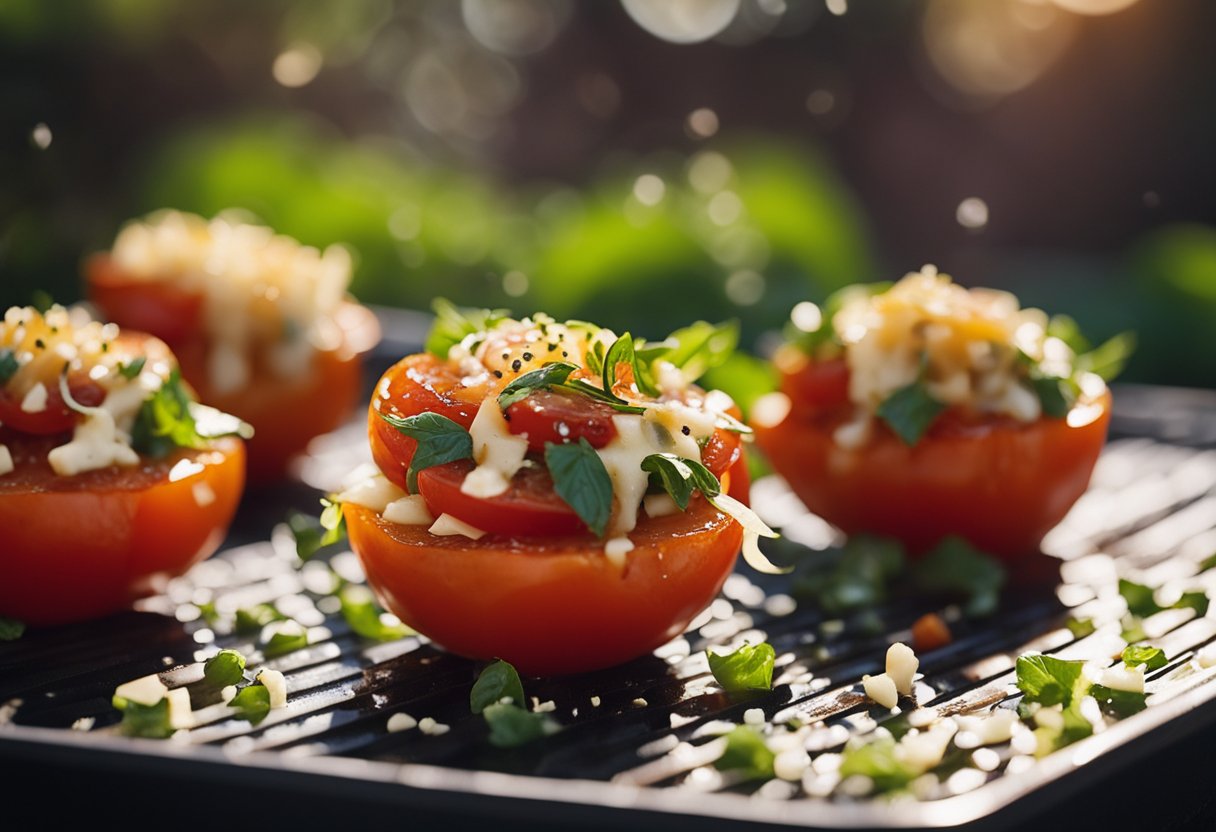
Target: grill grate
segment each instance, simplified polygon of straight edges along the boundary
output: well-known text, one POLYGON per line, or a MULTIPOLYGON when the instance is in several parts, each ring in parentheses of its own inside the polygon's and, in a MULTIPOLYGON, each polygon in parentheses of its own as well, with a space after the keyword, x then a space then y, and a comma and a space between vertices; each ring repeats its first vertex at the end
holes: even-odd
MULTIPOLYGON (((907 638, 912 620, 934 608, 922 598, 899 596, 879 610, 883 629, 867 633, 861 615, 835 622, 792 598, 789 580, 738 572, 685 636, 628 666, 573 677, 525 679, 528 694, 552 703, 563 730, 541 743, 511 751, 489 746, 483 721, 468 712, 468 693, 479 665, 445 654, 417 637, 377 644, 356 636, 327 600, 328 569, 320 561, 300 568, 285 530, 263 531, 290 505, 308 507, 312 492, 266 494, 238 520, 237 544, 173 583, 167 595, 103 622, 32 633, 0 648, 0 743, 15 741, 149 755, 173 754, 219 766, 242 764, 302 772, 324 771, 364 780, 426 783, 440 790, 610 805, 622 801, 650 810, 820 825, 935 825, 984 816, 1070 771, 1079 756, 1096 758, 1167 723, 1210 717, 1215 669, 1178 674, 1196 650, 1216 637, 1216 620, 1173 609, 1147 620, 1150 637, 1172 657, 1170 665, 1150 675, 1148 690, 1157 694, 1152 707, 1073 747, 1079 754, 1036 761, 1004 748, 982 768, 966 765, 898 817, 879 802, 828 794, 831 776, 811 773, 802 782, 739 782, 709 765, 720 751, 720 727, 741 722, 745 709, 761 707, 770 726, 801 719, 801 742, 815 758, 900 717, 868 708, 858 686, 862 674, 880 672, 886 644, 907 638), (260 663, 287 675, 290 702, 256 727, 237 719, 198 684, 190 687, 201 724, 162 745, 119 737, 110 697, 118 683, 157 671, 172 688, 201 678, 200 658, 217 645, 237 649, 258 661, 254 639, 212 631, 198 614, 204 600, 228 610, 269 601, 310 628, 312 645, 260 663), (771 642, 780 657, 773 691, 743 701, 720 693, 708 672, 703 650, 745 637, 771 642), (441 736, 386 731, 387 718, 395 712, 434 718, 452 729, 441 736), (553 780, 580 781, 567 790, 553 790, 553 780), (485 778, 486 771, 511 775, 502 781, 485 778)), ((1198 561, 1216 550, 1216 451, 1202 447, 1211 437, 1183 433, 1176 411, 1170 411, 1170 442, 1146 437, 1151 399, 1167 391, 1131 388, 1127 414, 1115 427, 1142 436, 1113 440, 1098 465, 1090 491, 1044 545, 1062 561, 1039 574, 1017 575, 993 620, 967 622, 946 604, 935 610, 953 621, 954 642, 923 655, 915 696, 921 707, 951 714, 1010 699, 1013 658, 1024 650, 1052 651, 1066 658, 1103 659, 1120 649, 1117 575, 1131 574, 1153 585, 1194 584, 1198 561), (1094 618, 1098 631, 1078 640, 1062 625, 1071 613, 1094 618)), ((754 484, 754 503, 796 543, 822 548, 832 531, 804 511, 779 480, 767 477, 754 484)), ((330 441, 329 456, 347 461, 362 432, 353 428, 330 441)), ((358 578, 354 555, 341 552, 326 564, 345 578, 358 578)), ((1205 398, 1192 428, 1207 431, 1205 398)))

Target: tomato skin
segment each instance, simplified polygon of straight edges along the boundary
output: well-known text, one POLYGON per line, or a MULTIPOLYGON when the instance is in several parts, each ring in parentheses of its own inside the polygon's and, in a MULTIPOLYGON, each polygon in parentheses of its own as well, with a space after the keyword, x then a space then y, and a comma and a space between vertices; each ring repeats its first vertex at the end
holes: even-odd
POLYGON ((488 535, 475 542, 461 536, 439 537, 428 534, 427 527, 390 524, 368 509, 349 504, 345 511, 351 546, 362 561, 369 582, 388 610, 450 651, 474 659, 504 658, 526 674, 546 675, 572 673, 608 667, 645 654, 679 634, 715 596, 733 567, 742 540, 742 527, 699 498, 694 498, 687 512, 643 521, 630 535, 636 546, 620 570, 604 555, 602 542, 588 534, 554 537, 510 538, 488 535))
POLYGON ((47 451, 60 441, 18 438, 10 434, 4 438, 14 456, 15 470, 0 478, 0 570, 0 613, 39 627, 91 619, 123 609, 134 600, 154 592, 169 577, 179 575, 217 549, 237 508, 244 481, 244 444, 238 439, 221 439, 208 451, 182 451, 164 460, 150 461, 135 469, 110 468, 70 477, 56 477, 45 460, 47 451), (183 459, 198 463, 202 469, 170 483, 169 471, 183 459), (200 506, 194 488, 202 483, 215 499, 200 506))
POLYGON ((527 434, 531 451, 543 452, 547 443, 577 442, 583 437, 596 449, 603 448, 616 437, 617 431, 612 419, 616 412, 610 405, 588 399, 584 396, 549 390, 537 390, 505 410, 511 434, 527 434), (560 426, 566 427, 564 433, 560 426))
POLYGON ((1005 417, 970 417, 954 409, 945 412, 916 446, 909 446, 878 422, 868 443, 854 450, 837 447, 831 435, 844 418, 836 407, 819 410, 794 403, 788 418, 774 427, 756 426, 756 440, 772 464, 811 511, 849 533, 868 532, 896 537, 914 554, 924 553, 947 535, 959 534, 984 551, 1012 561, 1038 553, 1043 536, 1060 521, 1084 491, 1104 443, 1110 418, 1110 392, 1090 404, 1078 404, 1066 419, 1043 418, 1028 424, 1005 417))
POLYGON ((522 468, 512 480, 511 487, 506 493, 494 498, 478 498, 465 495, 460 489, 465 477, 475 466, 471 460, 463 460, 425 469, 418 473, 418 489, 433 516, 447 513, 488 533, 508 535, 523 533, 546 536, 579 534, 587 528, 571 507, 555 495, 551 475, 541 466, 522 468))
POLYGON ((339 308, 335 318, 344 338, 335 350, 315 351, 311 371, 299 377, 284 378, 255 363, 251 383, 235 392, 214 390, 207 367, 209 340, 202 328, 202 295, 185 291, 170 281, 141 281, 124 277, 107 255, 97 255, 87 263, 89 297, 107 318, 125 329, 144 330, 165 340, 177 355, 183 378, 198 392, 199 401, 241 418, 253 426, 255 434, 248 447, 248 476, 252 485, 267 485, 283 478, 293 457, 305 449, 312 439, 340 427, 356 409, 362 390, 362 357, 379 339, 379 326, 373 312, 350 301, 339 308))
MULTIPOLYGON (((21 408, 21 399, 0 386, 0 424, 22 433, 42 436, 58 434, 71 430, 78 421, 79 415, 65 404, 58 384, 48 384, 46 408, 38 413, 26 413, 21 408)), ((99 405, 104 401, 106 394, 105 389, 82 372, 70 372, 68 381, 69 391, 78 404, 90 407, 99 405)))

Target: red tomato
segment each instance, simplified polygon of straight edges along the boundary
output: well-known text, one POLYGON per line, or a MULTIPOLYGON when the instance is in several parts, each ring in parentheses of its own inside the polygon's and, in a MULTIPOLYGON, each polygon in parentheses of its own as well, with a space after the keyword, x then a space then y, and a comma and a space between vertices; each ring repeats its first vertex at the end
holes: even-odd
POLYGON ((783 378, 782 385, 794 404, 788 417, 775 427, 756 427, 757 441, 773 465, 809 509, 848 533, 871 532, 899 538, 913 553, 922 553, 950 534, 962 535, 982 550, 1013 560, 1037 552, 1043 536, 1062 519, 1084 490, 1105 440, 1110 414, 1109 392, 1094 403, 1076 405, 1066 418, 1022 423, 1007 417, 969 415, 955 408, 944 412, 917 445, 908 446, 883 425, 877 423, 870 442, 852 451, 836 446, 831 433, 847 418, 848 408, 808 406, 795 392, 816 388, 815 377, 835 377, 838 371, 811 364, 803 371, 812 378, 783 378))
POLYGON ((617 413, 609 404, 593 400, 578 394, 547 390, 538 390, 512 405, 505 412, 512 434, 527 434, 530 449, 543 453, 546 443, 576 442, 583 437, 595 448, 604 448, 617 434, 612 418, 617 413))
POLYGON ((342 425, 356 408, 362 386, 362 354, 371 349, 379 339, 379 324, 370 310, 353 303, 345 303, 336 314, 344 338, 336 350, 316 352, 311 372, 301 377, 284 378, 255 363, 252 382, 238 391, 222 392, 213 389, 207 369, 208 339, 201 327, 202 296, 183 291, 168 281, 143 281, 124 278, 107 256, 99 255, 88 262, 89 296, 107 318, 126 328, 145 330, 164 339, 177 354, 184 379, 195 388, 202 402, 239 417, 253 426, 256 433, 249 446, 249 476, 251 483, 266 484, 282 478, 292 457, 304 450, 312 439, 342 425))
POLYGON ((164 460, 148 461, 136 468, 109 468, 69 477, 56 476, 46 461, 46 453, 63 439, 28 438, 0 430, 14 460, 15 470, 0 478, 0 575, 0 613, 34 625, 51 625, 83 620, 114 612, 157 590, 167 578, 178 575, 217 549, 234 514, 244 483, 244 446, 239 439, 218 440, 212 450, 180 452, 164 460))
POLYGON ((477 659, 503 658, 527 674, 563 674, 608 667, 645 654, 679 634, 719 591, 735 562, 742 537, 741 527, 697 496, 683 513, 645 520, 629 535, 635 546, 620 570, 605 557, 602 542, 587 534, 551 537, 509 538, 489 534, 476 542, 460 536, 436 537, 424 527, 392 524, 363 507, 347 505, 346 516, 351 546, 360 557, 370 583, 387 608, 411 626, 454 653, 477 659))
MULTIPOLYGON (((0 386, 0 424, 25 434, 48 435, 63 433, 72 430, 80 415, 67 407, 64 401, 57 381, 44 383, 48 393, 45 409, 35 413, 27 413, 21 409, 22 397, 0 386)), ((83 372, 70 372, 68 381, 70 394, 78 403, 85 406, 97 406, 103 402, 106 394, 105 389, 83 372)))

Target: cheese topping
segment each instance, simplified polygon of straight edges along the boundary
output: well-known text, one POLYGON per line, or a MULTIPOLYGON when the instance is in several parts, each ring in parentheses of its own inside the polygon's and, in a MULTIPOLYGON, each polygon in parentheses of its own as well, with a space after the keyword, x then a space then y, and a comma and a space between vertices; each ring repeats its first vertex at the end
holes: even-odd
MULTIPOLYGON (((837 430, 836 442, 843 447, 858 447, 869 440, 869 422, 879 407, 896 392, 922 380, 929 395, 940 404, 965 406, 981 412, 1007 415, 1025 423, 1039 419, 1044 409, 1028 378, 1026 362, 1033 362, 1045 376, 1071 378, 1076 357, 1064 340, 1048 335, 1048 317, 1041 309, 1021 308, 1015 296, 1007 292, 978 288, 967 290, 927 265, 921 271, 909 274, 882 293, 872 294, 862 288, 845 295, 840 308, 828 323, 843 346, 843 353, 850 372, 849 398, 858 408, 858 417, 837 430)), ((800 321, 808 304, 799 304, 793 316, 794 326, 806 328, 800 321)), ((816 317, 810 328, 820 325, 816 317)))
POLYGON ((380 514, 386 521, 406 525, 431 525, 434 521, 424 500, 420 495, 409 495, 396 500, 386 505, 380 514))
POLYGON ((286 378, 308 371, 315 351, 335 348, 343 337, 333 317, 343 301, 350 282, 352 263, 348 251, 340 246, 330 246, 322 252, 266 228, 223 215, 209 221, 196 215, 166 210, 122 228, 113 245, 110 256, 125 277, 148 281, 170 281, 203 296, 203 323, 213 348, 208 357, 209 381, 218 393, 242 390, 249 382, 254 361, 259 359, 274 373, 286 378))
POLYGON ((15 469, 10 451, 6 445, 0 444, 0 476, 10 473, 15 469))
POLYGON ((349 503, 367 508, 379 514, 383 513, 389 505, 398 501, 407 496, 404 491, 377 472, 342 491, 336 498, 338 502, 349 503))
POLYGON ((22 400, 21 405, 21 410, 26 413, 39 413, 45 411, 48 398, 48 393, 46 388, 42 381, 34 384, 26 394, 22 400))
POLYGON ((523 464, 528 448, 528 440, 526 434, 517 435, 510 433, 508 424, 495 397, 490 397, 483 401, 469 429, 473 444, 473 459, 479 466, 467 475, 460 488, 462 493, 479 498, 488 498, 500 495, 509 489, 511 479, 523 464))
POLYGON ((477 540, 484 536, 485 532, 446 513, 440 515, 429 528, 430 533, 437 536, 448 536, 461 535, 473 540, 477 540))

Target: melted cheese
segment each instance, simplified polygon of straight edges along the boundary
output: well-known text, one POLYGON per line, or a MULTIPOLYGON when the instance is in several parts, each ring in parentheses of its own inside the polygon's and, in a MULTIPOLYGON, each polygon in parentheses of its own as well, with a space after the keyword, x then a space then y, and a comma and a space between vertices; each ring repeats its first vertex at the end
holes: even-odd
POLYGON ((48 461, 55 473, 62 476, 70 476, 115 465, 130 467, 140 464, 139 455, 131 448, 129 431, 142 404, 164 382, 156 373, 145 370, 136 380, 121 382, 116 379, 104 402, 98 407, 84 409, 83 419, 76 426, 71 441, 49 451, 48 461))
POLYGON ((461 486, 461 492, 470 496, 483 499, 500 495, 508 490, 511 479, 523 464, 528 448, 528 436, 511 434, 496 397, 489 397, 483 401, 469 431, 473 444, 473 456, 479 466, 467 475, 461 486))
POLYGON ((478 540, 487 533, 448 514, 441 514, 429 528, 430 533, 437 536, 448 536, 461 535, 473 540, 478 540))
POLYGON ((288 690, 284 674, 275 670, 264 668, 257 673, 256 681, 262 684, 267 690, 269 695, 269 705, 272 710, 286 707, 288 690))
POLYGON ((699 448, 691 438, 678 433, 674 437, 659 421, 632 414, 618 414, 612 418, 618 434, 609 444, 597 452, 612 482, 615 502, 615 511, 608 531, 611 536, 625 535, 636 527, 638 509, 649 485, 649 475, 640 467, 646 457, 658 453, 675 453, 684 457, 699 459, 699 448))

